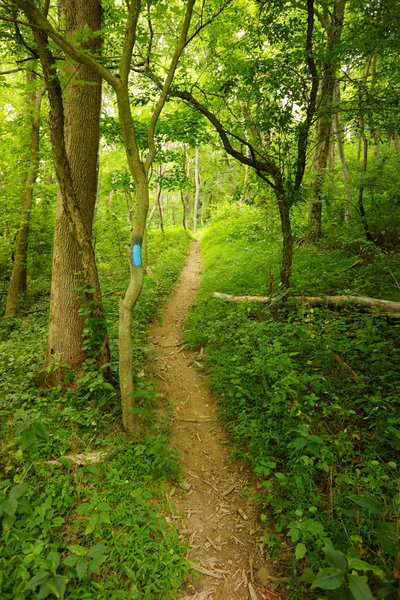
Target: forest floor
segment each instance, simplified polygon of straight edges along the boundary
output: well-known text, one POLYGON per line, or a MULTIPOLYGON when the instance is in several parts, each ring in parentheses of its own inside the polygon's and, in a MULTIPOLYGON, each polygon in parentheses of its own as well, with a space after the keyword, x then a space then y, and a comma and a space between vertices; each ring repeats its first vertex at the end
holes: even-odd
POLYGON ((237 462, 230 464, 226 430, 218 424, 216 403, 205 381, 205 377, 201 370, 201 353, 193 353, 183 348, 183 327, 189 305, 193 301, 200 277, 201 256, 198 243, 191 242, 188 258, 172 294, 161 308, 160 317, 150 328, 150 342, 159 352, 153 368, 161 400, 173 406, 173 420, 172 446, 178 450, 184 478, 177 491, 171 490, 169 519, 175 523, 179 532, 189 547, 189 556, 195 569, 201 573, 201 578, 195 578, 183 593, 183 600, 259 600, 269 598, 283 599, 284 595, 277 587, 276 567, 266 563, 263 557, 263 545, 258 542, 262 531, 256 519, 257 515, 252 499, 254 495, 244 465, 237 462))

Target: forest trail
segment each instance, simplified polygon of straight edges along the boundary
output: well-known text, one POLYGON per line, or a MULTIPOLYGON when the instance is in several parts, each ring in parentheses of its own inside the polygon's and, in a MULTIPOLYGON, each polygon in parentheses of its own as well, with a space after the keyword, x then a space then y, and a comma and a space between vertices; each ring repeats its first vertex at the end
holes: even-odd
POLYGON ((232 465, 228 463, 229 452, 226 446, 227 434, 217 423, 216 404, 199 368, 199 355, 182 348, 183 326, 189 305, 193 300, 199 282, 201 258, 198 244, 192 241, 187 260, 172 294, 161 308, 161 322, 155 321, 150 329, 150 343, 162 351, 155 363, 155 375, 160 396, 173 404, 173 423, 172 446, 180 450, 184 481, 182 487, 173 495, 170 519, 175 522, 181 535, 190 547, 190 556, 196 569, 202 573, 202 579, 196 581, 185 590, 182 600, 263 600, 268 598, 283 599, 284 595, 277 589, 275 573, 262 557, 262 547, 256 545, 261 532, 256 520, 256 512, 252 503, 252 491, 248 485, 245 468, 237 462, 232 465))

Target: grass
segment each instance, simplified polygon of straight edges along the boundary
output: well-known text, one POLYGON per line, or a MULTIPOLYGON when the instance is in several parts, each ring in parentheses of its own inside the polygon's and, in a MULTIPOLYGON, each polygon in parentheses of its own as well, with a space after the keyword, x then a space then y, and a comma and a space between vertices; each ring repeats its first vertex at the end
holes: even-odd
MULTIPOLYGON (((164 487, 167 481, 176 481, 179 476, 177 456, 169 447, 169 426, 166 420, 155 418, 154 407, 156 393, 151 383, 137 379, 137 391, 147 425, 146 433, 141 439, 128 440, 122 430, 119 402, 116 391, 88 361, 72 387, 45 389, 35 387, 35 381, 42 362, 48 313, 41 311, 1 325, 0 354, 3 367, 0 382, 0 414, 1 420, 0 467, 2 474, 0 489, 0 513, 2 543, 0 547, 0 597, 5 600, 50 598, 122 600, 167 600, 178 596, 180 586, 191 570, 185 558, 186 549, 175 530, 164 518, 164 487), (96 463, 77 464, 66 457, 90 453, 100 459, 96 463)), ((134 338, 135 370, 140 368, 144 350, 152 351, 146 344, 146 327, 156 314, 160 301, 169 291, 185 259, 189 238, 183 230, 172 230, 165 235, 155 231, 149 239, 149 255, 154 274, 147 277, 135 315, 134 338)), ((116 363, 117 297, 113 292, 122 290, 126 283, 126 272, 112 270, 103 264, 102 277, 112 354, 112 370, 116 363)), ((106 254, 107 248, 99 247, 97 252, 106 254)))
MULTIPOLYGON (((258 497, 262 521, 273 519, 266 529, 264 540, 271 558, 280 557, 281 568, 292 573, 289 589, 292 598, 320 597, 324 590, 334 598, 347 598, 354 590, 356 600, 373 597, 392 599, 397 589, 400 502, 398 468, 400 437, 399 398, 400 322, 382 317, 377 311, 361 311, 355 307, 334 311, 303 306, 270 308, 249 303, 225 303, 211 296, 215 290, 233 294, 264 294, 268 291, 265 270, 275 275, 271 292, 276 293, 276 276, 280 254, 277 233, 268 231, 256 209, 241 207, 237 213, 223 214, 203 233, 203 278, 197 299, 189 315, 187 337, 193 347, 204 346, 210 383, 220 400, 221 413, 235 446, 234 455, 243 457, 251 464, 263 487, 258 497)), ((399 299, 395 278, 399 278, 399 266, 392 256, 374 251, 366 255, 347 243, 341 248, 326 249, 309 247, 296 248, 291 292, 311 295, 348 293, 399 299)))

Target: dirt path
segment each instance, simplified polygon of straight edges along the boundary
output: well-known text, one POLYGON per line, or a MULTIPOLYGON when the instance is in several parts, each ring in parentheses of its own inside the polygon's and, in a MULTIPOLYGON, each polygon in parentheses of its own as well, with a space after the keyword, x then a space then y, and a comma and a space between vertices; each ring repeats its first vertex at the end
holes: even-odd
POLYGON ((276 585, 271 566, 266 564, 262 557, 262 547, 256 546, 260 535, 250 493, 245 493, 247 487, 245 470, 237 463, 229 466, 225 432, 218 424, 215 402, 196 363, 200 356, 182 349, 182 328, 188 307, 194 297, 200 277, 200 252, 197 243, 192 242, 187 261, 174 292, 161 309, 161 323, 154 323, 150 331, 150 342, 163 351, 155 364, 155 373, 160 383, 159 390, 174 406, 172 445, 182 453, 181 462, 185 478, 182 489, 173 496, 174 505, 171 514, 177 525, 180 533, 190 545, 190 556, 195 564, 195 568, 203 574, 203 578, 185 591, 183 600, 259 600, 269 598, 283 598, 276 585))

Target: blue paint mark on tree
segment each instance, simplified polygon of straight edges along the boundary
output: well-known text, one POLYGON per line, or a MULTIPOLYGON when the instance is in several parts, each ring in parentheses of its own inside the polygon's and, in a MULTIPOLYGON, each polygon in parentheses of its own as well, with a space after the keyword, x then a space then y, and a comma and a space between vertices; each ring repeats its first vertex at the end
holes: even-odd
POLYGON ((133 237, 132 242, 131 262, 133 266, 142 266, 141 258, 142 238, 142 237, 137 235, 133 237))

